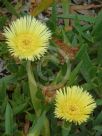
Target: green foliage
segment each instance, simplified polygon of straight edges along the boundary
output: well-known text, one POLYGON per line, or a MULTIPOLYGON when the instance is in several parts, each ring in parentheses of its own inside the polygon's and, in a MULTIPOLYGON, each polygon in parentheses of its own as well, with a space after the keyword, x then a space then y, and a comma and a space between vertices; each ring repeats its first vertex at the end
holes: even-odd
POLYGON ((43 112, 39 119, 38 119, 36 123, 33 124, 35 124, 31 129, 28 135, 29 136, 35 136, 40 135, 40 131, 42 130, 45 119, 46 119, 45 114, 47 112, 43 112))
POLYGON ((11 3, 7 0, 2 0, 2 2, 8 10, 9 12, 18 17, 19 17, 19 15, 11 3))
POLYGON ((100 28, 101 28, 102 22, 102 12, 101 10, 96 18, 95 23, 95 25, 92 32, 95 38, 95 41, 101 41, 102 40, 101 36, 102 32, 100 28))
MULTIPOLYGON (((6 69, 7 74, 4 73, 4 75, 0 77, 0 136, 19 136, 24 135, 24 128, 26 125, 26 121, 30 122, 29 129, 27 133, 29 133, 29 136, 38 135, 41 131, 44 136, 43 128, 43 124, 45 123, 46 117, 49 119, 50 125, 51 136, 67 136, 68 130, 68 125, 62 127, 63 124, 61 120, 56 120, 54 113, 54 102, 49 100, 50 98, 45 95, 44 96, 43 87, 50 85, 52 90, 51 91, 53 92, 57 89, 53 89, 53 85, 54 86, 59 88, 66 85, 68 86, 77 85, 81 86, 92 94, 96 101, 97 107, 93 114, 87 122, 79 126, 72 124, 72 127, 69 136, 102 136, 102 37, 102 12, 101 10, 95 18, 83 15, 76 14, 70 14, 67 11, 67 7, 68 1, 62 1, 62 5, 64 13, 61 15, 57 15, 57 7, 56 2, 53 2, 52 7, 52 13, 47 24, 51 29, 53 38, 50 43, 48 51, 45 56, 40 61, 32 62, 31 66, 35 79, 29 80, 32 78, 30 71, 27 77, 26 60, 20 61, 16 60, 16 58, 11 57, 9 53, 7 48, 7 44, 5 44, 5 40, 0 40, 0 57, 4 62, 4 66, 6 69), (65 47, 73 47, 78 48, 76 55, 74 53, 74 58, 72 61, 68 56, 70 53, 66 55, 64 50, 60 50, 60 46, 55 42, 54 38, 61 40, 65 47), (73 24, 72 23, 73 30, 68 31, 64 29, 70 24, 66 23, 72 18, 73 24), (64 19, 64 23, 63 26, 57 24, 59 19, 64 19), (35 114, 36 113, 36 109, 40 109, 40 116, 38 119, 35 114), (61 61, 63 60, 63 54, 67 56, 64 60, 64 65, 61 61), (35 108, 35 103, 32 103, 36 97, 37 103, 35 108), (31 91, 32 95, 32 100, 30 97, 29 91, 31 91), (36 93, 33 91, 38 89, 39 93, 36 93), (34 87, 34 81, 32 84, 32 80, 37 82, 34 87), (30 124, 34 124, 32 128, 30 128, 30 124), (32 87, 29 89, 29 83, 32 87), (38 99, 40 99, 40 103, 39 105, 38 99), (84 22, 84 25, 81 23, 84 22)), ((0 1, 7 10, 12 15, 19 16, 12 4, 9 0, 0 1)), ((3 28, 9 20, 9 16, 0 16, 0 30, 3 30, 3 28)), ((42 11, 46 6, 39 9, 33 14, 35 15, 42 11)))
POLYGON ((10 135, 14 134, 13 133, 13 112, 11 107, 9 103, 7 103, 5 114, 5 134, 10 135))

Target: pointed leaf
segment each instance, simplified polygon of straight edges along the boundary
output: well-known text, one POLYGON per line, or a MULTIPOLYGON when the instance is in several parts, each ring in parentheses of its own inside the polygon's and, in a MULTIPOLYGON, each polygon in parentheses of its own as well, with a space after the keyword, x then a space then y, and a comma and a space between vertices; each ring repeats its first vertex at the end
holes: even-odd
POLYGON ((37 121, 33 128, 31 129, 28 135, 29 136, 39 136, 40 134, 40 132, 44 124, 46 117, 46 112, 44 111, 37 121))
POLYGON ((5 134, 10 135, 12 135, 13 131, 13 112, 11 107, 9 103, 7 103, 5 114, 5 134))

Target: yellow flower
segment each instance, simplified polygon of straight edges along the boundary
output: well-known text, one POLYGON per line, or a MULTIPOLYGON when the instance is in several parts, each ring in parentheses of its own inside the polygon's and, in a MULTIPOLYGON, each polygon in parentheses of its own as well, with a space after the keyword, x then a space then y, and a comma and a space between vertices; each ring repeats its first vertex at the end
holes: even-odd
POLYGON ((19 58, 20 59, 32 60, 33 61, 34 59, 38 59, 42 56, 44 55, 44 54, 47 50, 49 42, 50 36, 51 38, 51 33, 45 24, 42 23, 29 15, 29 16, 22 17, 18 19, 17 20, 12 22, 10 26, 5 28, 4 32, 5 38, 6 36, 8 46, 10 51, 12 55, 19 58))
POLYGON ((57 118, 63 119, 67 121, 77 123, 75 124, 80 124, 84 122, 86 122, 89 117, 89 116, 92 112, 96 106, 96 104, 93 98, 87 91, 83 91, 83 89, 77 86, 72 86, 74 87, 69 87, 61 89, 58 92, 57 90, 55 101, 55 114, 57 118))

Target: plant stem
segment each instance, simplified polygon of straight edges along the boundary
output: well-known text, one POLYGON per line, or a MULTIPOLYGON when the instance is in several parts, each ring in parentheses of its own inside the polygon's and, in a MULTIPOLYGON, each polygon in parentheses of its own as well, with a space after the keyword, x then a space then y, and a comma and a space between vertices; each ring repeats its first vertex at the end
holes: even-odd
MULTIPOLYGON (((31 63, 29 60, 27 63, 27 70, 28 78, 30 93, 30 95, 34 110, 35 110, 35 115, 36 113, 37 118, 39 118, 41 114, 41 108, 40 110, 39 105, 41 105, 41 102, 36 96, 38 90, 37 86, 33 73, 31 69, 31 63)), ((45 114, 45 119, 43 127, 44 129, 43 133, 44 131, 44 136, 50 136, 49 122, 45 114)), ((35 131, 32 135, 32 133, 27 136, 31 136, 29 135, 33 136, 34 136, 35 131)), ((39 136, 39 134, 37 135, 35 136, 39 136)), ((37 132, 35 133, 37 134, 37 132)))
POLYGON ((43 136, 50 136, 50 130, 49 125, 49 121, 46 116, 44 126, 44 131, 42 133, 43 136))
POLYGON ((40 100, 36 97, 37 89, 38 91, 37 86, 35 79, 31 70, 31 63, 29 60, 27 63, 27 70, 28 78, 30 93, 30 95, 33 106, 34 109, 37 117, 39 117, 39 116, 41 112, 39 108, 38 107, 40 103, 40 100))
POLYGON ((69 136, 70 130, 71 132, 71 124, 69 122, 65 122, 64 120, 62 128, 62 136, 69 136))

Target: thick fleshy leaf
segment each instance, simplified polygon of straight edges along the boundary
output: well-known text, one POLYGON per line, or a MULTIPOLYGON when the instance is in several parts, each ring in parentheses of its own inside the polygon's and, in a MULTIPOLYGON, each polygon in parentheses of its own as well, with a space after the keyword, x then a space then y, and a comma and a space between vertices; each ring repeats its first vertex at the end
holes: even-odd
POLYGON ((9 103, 7 103, 5 114, 5 134, 10 135, 14 134, 13 133, 13 112, 11 107, 9 103))

